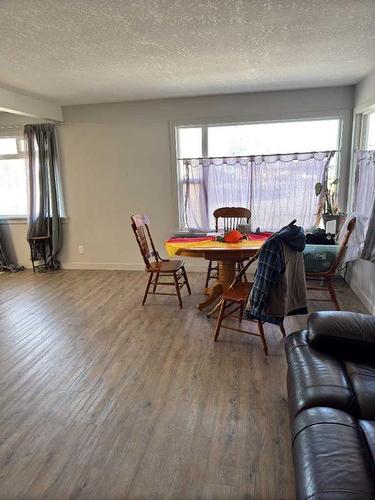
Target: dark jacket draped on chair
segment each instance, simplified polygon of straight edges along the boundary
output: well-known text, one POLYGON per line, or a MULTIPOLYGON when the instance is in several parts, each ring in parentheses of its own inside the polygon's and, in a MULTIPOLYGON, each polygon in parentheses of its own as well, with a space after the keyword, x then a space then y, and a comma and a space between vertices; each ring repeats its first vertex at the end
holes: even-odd
POLYGON ((258 264, 251 292, 245 310, 245 318, 254 319, 276 324, 282 324, 284 316, 296 314, 307 314, 307 301, 303 251, 305 247, 305 236, 302 228, 294 225, 290 225, 283 228, 268 239, 263 245, 259 253, 258 264))

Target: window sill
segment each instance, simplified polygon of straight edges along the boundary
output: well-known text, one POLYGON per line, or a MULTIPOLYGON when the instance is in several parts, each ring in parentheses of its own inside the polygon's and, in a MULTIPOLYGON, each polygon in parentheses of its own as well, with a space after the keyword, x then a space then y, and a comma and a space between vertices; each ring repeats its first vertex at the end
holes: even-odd
POLYGON ((27 224, 27 217, 25 216, 0 216, 0 224, 27 224))
MULTIPOLYGON (((27 216, 0 216, 0 225, 13 225, 22 224, 26 225, 28 224, 28 220, 27 216)), ((62 221, 62 223, 66 223, 70 220, 69 219, 68 217, 61 217, 62 221)))

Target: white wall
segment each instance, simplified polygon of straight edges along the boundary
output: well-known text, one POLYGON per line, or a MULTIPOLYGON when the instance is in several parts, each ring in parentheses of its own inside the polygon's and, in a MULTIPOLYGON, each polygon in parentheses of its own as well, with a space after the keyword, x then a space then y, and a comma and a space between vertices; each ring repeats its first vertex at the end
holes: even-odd
MULTIPOLYGON (((69 219, 64 226, 64 246, 61 256, 62 264, 67 268, 128 269, 143 268, 129 224, 129 215, 137 211, 149 213, 152 218, 152 229, 157 245, 162 248, 163 241, 177 229, 176 191, 172 174, 175 164, 171 162, 170 121, 180 121, 219 120, 223 119, 262 120, 310 117, 341 116, 344 121, 343 177, 347 176, 348 171, 354 88, 350 87, 331 88, 161 100, 64 107, 64 125, 59 127, 67 214, 69 219), (78 255, 78 245, 85 245, 85 255, 78 255)), ((26 226, 10 224, 6 227, 19 262, 25 264, 28 259, 28 251, 24 239, 26 226)), ((205 265, 200 261, 195 261, 195 265, 205 265)))
MULTIPOLYGON (((375 314, 375 264, 366 261, 360 260, 355 262, 351 270, 350 283, 351 287, 372 314, 375 314)), ((375 106, 375 71, 370 74, 356 86, 355 95, 355 109, 357 112, 361 112, 367 108, 365 107, 375 106)))
POLYGON ((355 107, 357 108, 361 107, 362 108, 366 106, 370 107, 375 105, 375 70, 365 78, 355 87, 355 107))
POLYGON ((54 103, 16 92, 13 90, 2 88, 0 86, 0 110, 21 115, 27 115, 31 117, 37 117, 46 120, 62 121, 62 110, 60 106, 54 103))

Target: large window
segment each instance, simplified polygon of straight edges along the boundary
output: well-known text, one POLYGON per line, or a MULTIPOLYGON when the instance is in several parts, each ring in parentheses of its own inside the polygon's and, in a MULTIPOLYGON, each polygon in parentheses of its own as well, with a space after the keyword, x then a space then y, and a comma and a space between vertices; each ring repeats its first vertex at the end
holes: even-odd
POLYGON ((23 138, 18 136, 6 137, 2 136, 0 139, 0 217, 9 217, 26 216, 27 212, 26 169, 25 171, 24 148, 24 143, 23 138))
MULTIPOLYGON (((277 122, 255 123, 242 123, 220 124, 193 126, 176 126, 177 171, 180 219, 180 229, 186 229, 186 221, 183 215, 186 192, 185 186, 186 174, 183 159, 214 157, 234 157, 252 155, 267 155, 293 153, 309 153, 315 151, 325 151, 332 150, 337 151, 329 165, 329 181, 333 181, 337 176, 341 143, 341 119, 337 118, 319 119, 277 122)), ((239 200, 248 199, 246 191, 250 187, 237 182, 237 176, 233 175, 231 179, 231 189, 237 191, 239 200)), ((205 195, 196 189, 197 197, 205 195)), ((285 193, 288 198, 292 193, 285 193)), ((271 198, 268 203, 274 203, 271 198)), ((267 210, 267 206, 262 208, 267 210)))

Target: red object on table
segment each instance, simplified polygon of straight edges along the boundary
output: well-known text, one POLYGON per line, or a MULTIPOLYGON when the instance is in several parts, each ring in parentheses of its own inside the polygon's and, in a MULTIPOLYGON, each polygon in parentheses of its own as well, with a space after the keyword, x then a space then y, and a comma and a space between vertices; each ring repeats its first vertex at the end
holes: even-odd
POLYGON ((224 239, 225 242, 230 243, 238 243, 238 242, 243 240, 244 238, 244 237, 240 232, 236 230, 233 230, 225 234, 224 239))

